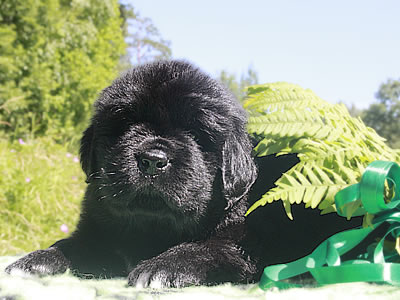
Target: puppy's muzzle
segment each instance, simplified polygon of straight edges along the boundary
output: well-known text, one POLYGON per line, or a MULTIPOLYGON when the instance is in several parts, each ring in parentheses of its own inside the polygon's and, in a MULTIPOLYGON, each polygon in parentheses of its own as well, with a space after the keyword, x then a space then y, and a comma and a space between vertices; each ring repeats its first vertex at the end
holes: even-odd
POLYGON ((139 168, 143 174, 147 175, 156 176, 166 171, 170 164, 166 153, 161 150, 157 149, 153 149, 142 153, 137 157, 138 163, 139 168))

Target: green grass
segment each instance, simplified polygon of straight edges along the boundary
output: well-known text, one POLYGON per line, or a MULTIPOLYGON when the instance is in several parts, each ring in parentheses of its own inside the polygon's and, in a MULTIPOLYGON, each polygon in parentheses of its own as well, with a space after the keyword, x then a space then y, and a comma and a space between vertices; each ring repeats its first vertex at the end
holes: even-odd
POLYGON ((11 255, 48 247, 59 239, 67 237, 74 229, 79 216, 79 210, 85 186, 85 177, 80 167, 76 153, 69 153, 66 146, 58 145, 50 139, 41 139, 29 141, 19 141, 12 143, 0 138, 0 255, 11 255), (64 224, 68 227, 69 233, 63 232, 60 227, 64 224))

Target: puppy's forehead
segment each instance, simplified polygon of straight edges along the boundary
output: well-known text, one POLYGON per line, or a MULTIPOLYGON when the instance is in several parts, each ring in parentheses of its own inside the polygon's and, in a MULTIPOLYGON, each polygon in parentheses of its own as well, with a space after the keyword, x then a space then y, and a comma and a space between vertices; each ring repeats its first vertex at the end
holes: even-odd
POLYGON ((96 104, 96 112, 126 119, 130 122, 143 122, 158 123, 162 126, 168 125, 182 127, 205 126, 214 126, 216 131, 220 127, 221 131, 234 124, 231 123, 245 123, 246 117, 237 100, 216 81, 206 74, 186 62, 178 61, 162 61, 137 67, 118 79, 114 81, 112 85, 104 90, 96 104))

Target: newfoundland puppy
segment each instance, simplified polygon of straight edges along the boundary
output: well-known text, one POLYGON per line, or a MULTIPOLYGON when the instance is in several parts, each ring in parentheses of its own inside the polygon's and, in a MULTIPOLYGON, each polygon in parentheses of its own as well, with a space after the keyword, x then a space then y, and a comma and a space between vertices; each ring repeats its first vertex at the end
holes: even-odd
POLYGON ((7 267, 5 272, 12 273, 16 270, 42 275, 63 273, 68 269, 82 277, 127 277, 129 285, 147 287, 178 287, 203 284, 215 284, 229 281, 239 283, 257 281, 266 264, 286 262, 307 254, 329 235, 350 225, 336 216, 320 216, 318 211, 295 206, 295 222, 288 220, 281 205, 274 203, 258 209, 245 219, 250 197, 255 202, 281 174, 297 162, 296 156, 263 158, 258 164, 260 168, 257 184, 257 166, 251 155, 253 146, 246 132, 246 114, 236 99, 220 84, 189 63, 181 61, 161 61, 136 67, 104 89, 96 103, 94 115, 82 138, 80 151, 82 167, 87 176, 87 188, 82 205, 80 220, 76 230, 70 237, 59 241, 47 249, 33 252, 7 267))

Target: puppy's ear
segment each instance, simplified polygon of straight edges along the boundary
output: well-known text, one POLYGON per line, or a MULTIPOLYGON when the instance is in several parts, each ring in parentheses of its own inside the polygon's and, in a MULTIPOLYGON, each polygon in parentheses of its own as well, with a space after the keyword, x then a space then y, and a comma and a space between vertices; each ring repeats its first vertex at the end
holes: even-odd
POLYGON ((87 177, 87 183, 92 172, 92 168, 93 152, 92 148, 94 133, 94 128, 92 123, 84 132, 81 140, 80 151, 80 159, 83 171, 84 171, 87 177))
POLYGON ((231 207, 236 202, 249 192, 250 188, 256 179, 257 175, 257 169, 255 164, 251 155, 252 146, 246 133, 244 132, 241 134, 232 134, 225 142, 222 152, 222 171, 223 189, 224 195, 228 202, 227 208, 231 207))

